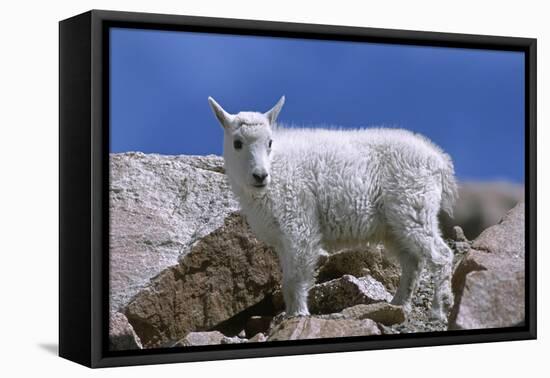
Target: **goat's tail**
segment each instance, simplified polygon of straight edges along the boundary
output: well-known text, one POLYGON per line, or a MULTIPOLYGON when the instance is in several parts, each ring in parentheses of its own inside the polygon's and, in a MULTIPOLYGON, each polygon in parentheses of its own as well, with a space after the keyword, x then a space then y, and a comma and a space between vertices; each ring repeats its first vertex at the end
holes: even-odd
POLYGON ((454 172, 454 167, 450 157, 447 156, 447 163, 445 168, 441 170, 442 186, 442 190, 441 209, 445 212, 451 217, 453 217, 453 208, 455 203, 458 198, 458 188, 454 172))

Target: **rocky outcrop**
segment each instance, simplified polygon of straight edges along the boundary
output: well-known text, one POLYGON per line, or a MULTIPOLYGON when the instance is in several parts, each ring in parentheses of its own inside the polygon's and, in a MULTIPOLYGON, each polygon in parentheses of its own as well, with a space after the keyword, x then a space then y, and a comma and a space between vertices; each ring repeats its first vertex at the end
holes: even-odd
POLYGON ((325 314, 338 312, 348 307, 360 304, 367 304, 385 301, 391 301, 392 296, 385 288, 382 284, 370 276, 357 278, 350 275, 345 275, 340 278, 316 285, 309 291, 308 303, 311 314, 325 314))
POLYGON ((340 319, 325 319, 314 317, 294 317, 296 318, 285 319, 274 328, 267 340, 268 341, 298 340, 303 339, 334 338, 340 337, 363 336, 377 335, 382 334, 374 321, 369 319, 362 320, 340 319))
POLYGON ((157 277, 126 306, 125 313, 137 333, 146 347, 156 347, 164 345, 172 340, 179 340, 191 331, 205 331, 215 327, 245 310, 261 302, 273 292, 280 282, 280 269, 274 252, 256 240, 241 216, 234 214, 226 218, 223 226, 202 239, 192 247, 191 252, 181 258, 179 264, 164 271, 157 277))
POLYGON ((125 350, 142 349, 142 345, 139 338, 123 313, 116 312, 111 314, 109 328, 109 348, 113 351, 125 350))
POLYGON ((169 156, 129 152, 131 153, 110 154, 110 189, 109 193, 110 229, 110 311, 116 311, 128 303, 129 299, 145 286, 149 280, 168 267, 176 264, 179 256, 188 252, 191 245, 212 231, 220 227, 228 214, 239 208, 229 189, 223 169, 223 158, 216 156, 169 156))
POLYGON ((524 222, 524 204, 521 203, 508 213, 500 223, 484 231, 472 244, 471 248, 459 264, 454 272, 452 284, 455 297, 455 303, 452 309, 449 322, 449 329, 471 329, 505 327, 514 326, 523 323, 525 316, 525 245, 524 222))
MULTIPOLYGON (((340 298, 340 304, 324 305, 319 302, 327 298, 326 301, 333 301, 326 297, 335 293, 330 293, 326 290, 336 290, 336 287, 342 287, 342 282, 336 281, 328 285, 321 285, 330 281, 338 280, 347 275, 357 277, 369 277, 360 280, 368 280, 377 281, 376 285, 377 289, 384 288, 382 289, 390 294, 384 294, 384 298, 395 292, 399 283, 400 273, 400 268, 397 262, 386 254, 382 246, 376 246, 368 245, 362 248, 347 249, 328 255, 322 255, 320 259, 316 273, 316 285, 311 289, 309 306, 315 308, 324 306, 324 309, 315 310, 314 313, 327 313, 333 311, 338 311, 344 306, 350 306, 354 304, 344 303, 350 298, 351 292, 347 292, 348 298, 340 298), (312 298, 317 295, 318 299, 312 298), (378 285, 380 282, 382 286, 378 285)), ((284 311, 284 301, 281 291, 275 291, 273 298, 273 305, 276 310, 284 311)))
MULTIPOLYGON (((127 153, 111 155, 110 212, 110 277, 112 321, 110 342, 113 349, 122 349, 252 342, 308 338, 340 337, 390 333, 402 333, 446 330, 447 323, 428 320, 433 292, 433 277, 429 271, 422 271, 411 311, 406 318, 402 308, 388 304, 399 283, 400 267, 378 245, 346 250, 321 258, 317 271, 317 281, 310 293, 310 310, 314 315, 302 318, 283 319, 284 304, 280 292, 280 273, 276 255, 256 239, 238 213, 238 206, 229 190, 220 157, 165 156, 127 153)), ((467 240, 494 222, 524 194, 522 188, 497 184, 461 184, 461 198, 455 209, 456 219, 441 222, 458 263, 453 280, 453 288, 458 299, 453 310, 451 328, 481 328, 514 324, 523 321, 523 298, 519 292, 523 284, 523 233, 523 220, 507 221, 481 234, 473 243, 467 240)))
POLYGON ((370 275, 375 279, 383 284, 386 289, 391 293, 395 293, 399 284, 400 268, 398 264, 385 253, 383 248, 379 246, 367 246, 363 248, 347 249, 330 255, 325 263, 319 268, 316 281, 320 283, 339 278, 346 274, 358 277, 370 275))

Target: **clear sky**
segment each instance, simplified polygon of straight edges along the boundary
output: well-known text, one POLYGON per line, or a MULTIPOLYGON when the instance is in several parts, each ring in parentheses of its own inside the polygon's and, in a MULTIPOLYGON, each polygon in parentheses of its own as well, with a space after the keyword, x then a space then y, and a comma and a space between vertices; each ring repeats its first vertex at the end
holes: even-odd
POLYGON ((111 114, 111 152, 137 151, 166 154, 222 154, 223 133, 208 105, 207 96, 213 96, 229 113, 244 110, 268 111, 284 93, 286 103, 279 117, 280 122, 305 126, 325 125, 352 128, 375 126, 399 127, 425 134, 452 156, 458 178, 462 180, 504 180, 524 182, 524 53, 498 51, 278 38, 127 29, 116 28, 111 30, 110 82, 111 114))

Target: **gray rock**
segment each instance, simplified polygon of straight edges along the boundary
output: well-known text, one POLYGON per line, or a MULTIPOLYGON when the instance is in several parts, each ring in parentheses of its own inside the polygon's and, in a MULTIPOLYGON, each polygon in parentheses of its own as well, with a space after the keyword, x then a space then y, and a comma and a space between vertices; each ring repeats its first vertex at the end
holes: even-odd
POLYGON ((374 321, 369 319, 360 320, 342 319, 325 319, 314 317, 295 317, 284 320, 275 326, 268 337, 268 341, 294 340, 307 339, 330 338, 342 337, 363 336, 377 335, 382 334, 374 321))
POLYGON ((112 311, 118 310, 122 307, 155 276, 169 266, 176 264, 179 256, 188 252, 194 243, 212 231, 222 226, 225 217, 239 208, 230 191, 223 170, 223 158, 216 156, 168 156, 130 152, 110 155, 110 289, 110 306, 112 311))
POLYGON ((190 332, 182 339, 173 344, 174 347, 198 346, 207 345, 216 345, 221 344, 225 337, 223 334, 217 331, 212 331, 208 332, 190 332))
POLYGON ((474 271, 469 274, 462 292, 461 302, 449 324, 449 329, 475 329, 509 327, 522 323, 525 318, 525 305, 523 293, 525 289, 525 278, 523 270, 512 270, 507 272, 499 271, 474 271))
POLYGON ((258 333, 248 340, 249 343, 258 342, 263 342, 267 341, 267 338, 264 333, 258 333))
POLYGON ((485 230, 472 242, 472 248, 477 250, 486 251, 494 254, 503 255, 522 262, 525 257, 525 240, 524 229, 525 225, 524 218, 524 203, 520 203, 513 209, 509 211, 498 225, 485 230))
POLYGON ((181 258, 178 265, 168 268, 151 281, 150 285, 137 294, 125 308, 125 314, 146 347, 159 347, 171 340, 179 340, 191 331, 208 331, 264 300, 279 286, 281 274, 276 254, 270 249, 255 239, 243 218, 236 213, 225 219, 224 226, 209 234, 192 247, 191 252, 181 258))
POLYGON ((115 312, 110 315, 109 334, 109 340, 110 350, 117 351, 125 350, 142 349, 141 341, 123 313, 115 312))
POLYGON ((308 301, 309 309, 312 314, 326 314, 339 312, 345 308, 359 304, 367 304, 385 301, 391 301, 392 296, 385 288, 382 284, 370 276, 358 278, 350 275, 345 275, 340 278, 316 285, 309 291, 309 296, 308 301))
POLYGON ((340 312, 344 317, 344 318, 360 320, 365 319, 369 319, 387 326, 403 323, 406 319, 405 312, 401 306, 397 306, 384 302, 377 302, 379 303, 367 304, 369 305, 362 304, 346 308, 340 312))
POLYGON ((218 331, 210 331, 206 332, 190 332, 184 338, 171 345, 173 347, 199 346, 208 345, 234 344, 245 343, 249 340, 241 338, 237 336, 232 337, 228 337, 224 335, 218 331))
POLYGON ((455 297, 455 303, 451 311, 449 322, 449 329, 476 329, 514 326, 524 321, 525 315, 525 259, 524 206, 522 202, 509 212, 500 223, 484 231, 472 244, 472 248, 461 261, 454 272, 452 284, 455 297))
POLYGON ((351 275, 357 277, 369 275, 383 284, 391 293, 395 293, 399 283, 400 273, 400 269, 399 264, 385 254, 384 248, 380 246, 367 246, 363 248, 348 249, 330 255, 318 270, 317 278, 317 282, 320 283, 339 278, 344 275, 351 275))
POLYGON ((454 226, 453 228, 453 232, 452 239, 457 242, 468 242, 468 240, 465 235, 464 232, 460 226, 454 226))
POLYGON ((221 344, 237 344, 246 343, 249 341, 245 338, 243 338, 236 336, 231 337, 223 336, 225 337, 221 340, 221 344))
POLYGON ((455 254, 462 255, 466 254, 471 248, 471 246, 470 242, 457 241, 449 244, 449 246, 453 248, 455 254))

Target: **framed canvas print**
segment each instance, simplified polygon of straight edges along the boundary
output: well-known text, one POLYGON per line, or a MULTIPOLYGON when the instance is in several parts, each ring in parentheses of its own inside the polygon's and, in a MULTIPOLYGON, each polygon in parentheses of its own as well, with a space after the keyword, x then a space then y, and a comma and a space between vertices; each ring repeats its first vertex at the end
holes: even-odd
POLYGON ((60 22, 60 356, 91 367, 98 367, 528 339, 536 338, 536 180, 535 176, 536 100, 536 40, 532 39, 102 11, 95 10, 60 22))

